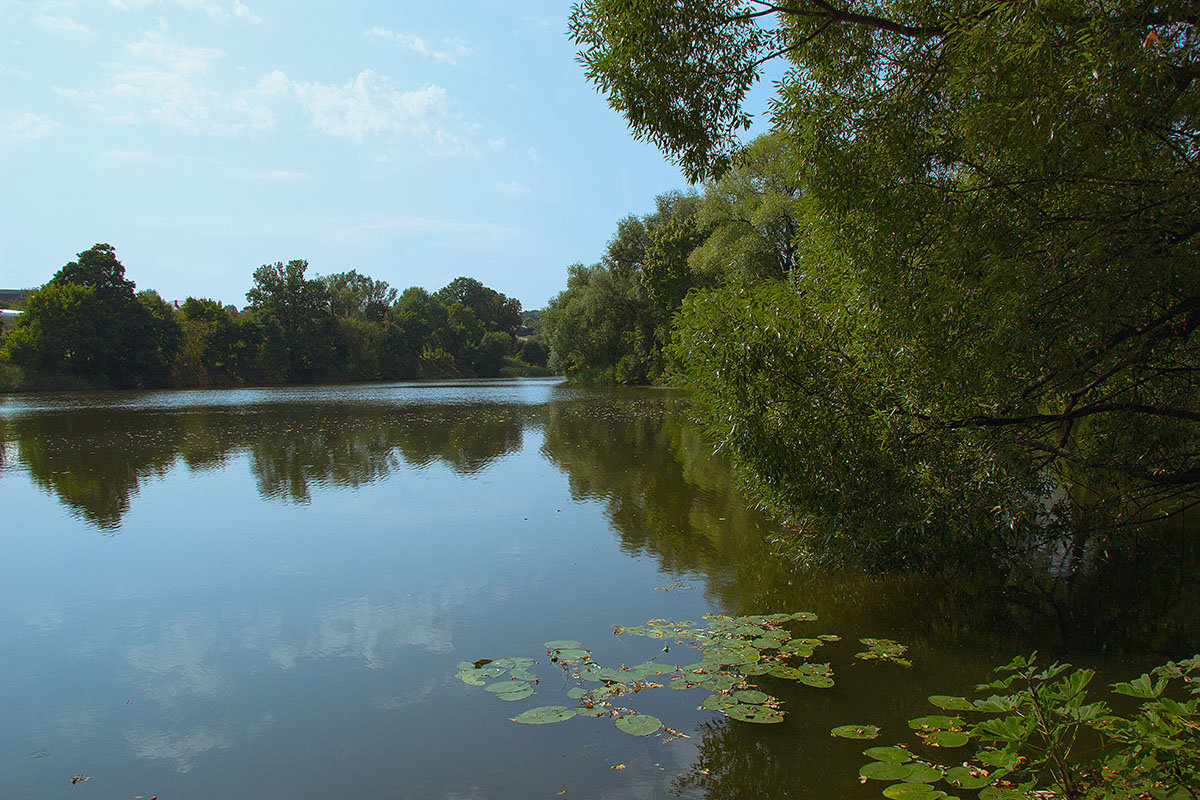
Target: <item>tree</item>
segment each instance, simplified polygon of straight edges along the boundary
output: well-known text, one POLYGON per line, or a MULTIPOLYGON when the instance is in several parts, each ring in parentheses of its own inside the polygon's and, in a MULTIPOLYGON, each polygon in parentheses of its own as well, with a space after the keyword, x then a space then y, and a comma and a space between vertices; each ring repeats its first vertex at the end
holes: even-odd
POLYGON ((353 318, 381 324, 387 311, 396 300, 397 290, 390 287, 386 281, 376 280, 352 270, 348 272, 336 273, 319 278, 329 298, 331 311, 335 318, 342 319, 353 318))
POLYGON ((1195 334, 1200 318, 1200 39, 1194 3, 1128 0, 1096 6, 1070 2, 872 2, 849 7, 813 0, 778 6, 752 0, 653 0, 633 6, 614 0, 585 0, 574 9, 571 28, 589 75, 641 136, 661 145, 695 179, 724 174, 739 148, 735 133, 747 122, 741 103, 763 60, 784 55, 793 68, 780 84, 773 115, 803 197, 796 244, 802 270, 785 283, 694 298, 681 321, 679 355, 703 390, 715 432, 783 513, 835 535, 867 536, 913 554, 940 537, 973 536, 977 542, 1024 544, 1026 553, 1066 546, 1069 564, 1081 564, 1106 536, 1132 537, 1200 502, 1200 354, 1195 334), (866 520, 837 495, 848 476, 864 485, 876 468, 898 492, 866 520), (971 489, 990 503, 969 501, 971 489))
POLYGON ((155 293, 134 296, 135 283, 125 278, 124 268, 111 245, 97 244, 60 269, 46 285, 29 295, 26 308, 5 346, 12 363, 43 373, 74 375, 93 385, 123 387, 164 384, 180 331, 169 309, 155 293))
POLYGON ((253 274, 253 285, 246 295, 250 309, 255 315, 263 335, 258 359, 260 368, 269 379, 291 382, 313 382, 327 375, 333 362, 333 320, 327 292, 321 282, 304 278, 309 263, 303 260, 291 260, 286 265, 281 262, 260 267, 253 274))

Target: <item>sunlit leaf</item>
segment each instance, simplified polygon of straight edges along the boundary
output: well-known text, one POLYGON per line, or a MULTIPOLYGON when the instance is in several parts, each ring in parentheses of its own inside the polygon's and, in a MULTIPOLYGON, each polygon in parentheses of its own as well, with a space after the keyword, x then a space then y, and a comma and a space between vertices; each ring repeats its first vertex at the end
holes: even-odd
POLYGON ((901 748, 892 746, 890 747, 873 747, 863 751, 864 755, 876 760, 897 763, 903 763, 909 761, 913 758, 912 754, 901 748))
POLYGON ((864 740, 874 739, 878 737, 880 730, 878 726, 866 724, 851 724, 836 727, 830 730, 832 735, 842 738, 864 740))
POLYGON ((528 710, 514 717, 513 721, 522 724, 544 724, 561 722, 576 716, 577 710, 559 706, 545 706, 528 710))
POLYGON ((748 723, 767 724, 779 723, 783 721, 784 713, 763 705, 756 705, 741 703, 735 703, 722 709, 723 713, 731 718, 748 723))
POLYGON ((627 734, 642 736, 648 735, 658 731, 663 725, 658 718, 651 715, 637 713, 616 718, 615 723, 616 727, 627 734))

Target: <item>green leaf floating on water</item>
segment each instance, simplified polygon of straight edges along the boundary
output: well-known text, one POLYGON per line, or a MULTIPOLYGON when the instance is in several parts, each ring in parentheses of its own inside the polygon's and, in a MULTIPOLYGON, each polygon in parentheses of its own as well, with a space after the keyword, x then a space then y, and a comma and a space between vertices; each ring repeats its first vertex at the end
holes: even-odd
POLYGON ((516 689, 510 692, 497 693, 496 697, 501 700, 511 702, 525 699, 536 693, 526 685, 526 688, 520 689, 516 689))
POLYGON ((914 764, 909 773, 903 780, 913 783, 932 783, 939 780, 944 776, 942 770, 927 764, 914 764))
POLYGON ((842 738, 864 740, 874 739, 878 737, 880 730, 878 726, 866 724, 852 724, 839 726, 831 729, 831 735, 842 738))
POLYGON ((741 703, 745 703, 755 705, 760 705, 765 704, 771 697, 765 693, 757 690, 741 690, 733 693, 733 699, 741 703))
POLYGON ((914 730, 961 730, 965 725, 964 720, 958 717, 953 717, 941 715, 931 715, 910 719, 908 722, 909 727, 914 730))
POLYGON ((528 710, 514 717, 513 721, 522 724, 547 724, 565 721, 577 715, 577 709, 567 708, 563 706, 544 706, 528 710))
POLYGON ((661 720, 651 715, 635 713, 619 717, 615 721, 616 727, 627 734, 644 736, 657 732, 662 726, 661 720))
POLYGON ((968 790, 979 789, 990 784, 992 779, 985 775, 973 773, 965 767, 961 766, 956 766, 948 770, 945 775, 945 779, 955 786, 968 790))
POLYGON ((488 685, 484 690, 492 693, 501 694, 513 693, 521 690, 530 688, 529 684, 523 681, 511 680, 502 681, 488 685))
POLYGON ((928 701, 936 707, 944 710, 957 711, 966 711, 974 709, 973 703, 961 697, 957 697, 940 695, 933 695, 928 697, 928 701))
POLYGON ((893 746, 886 747, 873 747, 863 751, 863 754, 877 761, 897 763, 903 763, 912 760, 912 754, 902 748, 893 746))
POLYGON ((733 719, 749 723, 766 724, 781 723, 784 718, 784 713, 763 705, 754 705, 742 703, 735 703, 721 709, 724 714, 733 719))
POLYGON ((947 797, 946 793, 935 789, 925 783, 899 783, 887 787, 882 791, 883 795, 891 800, 939 800, 947 797))
POLYGON ((961 747, 967 744, 970 740, 968 735, 962 732, 942 730, 938 730, 922 734, 922 738, 926 743, 936 747, 953 748, 961 747))
POLYGON ((582 643, 574 640, 554 640, 552 641, 545 642, 543 646, 549 651, 564 649, 576 649, 582 647, 582 643))
POLYGON ((879 761, 873 761, 862 766, 859 773, 861 778, 870 780, 893 781, 901 781, 906 780, 913 769, 912 765, 897 762, 879 761))
POLYGON ((566 648, 553 651, 552 657, 556 658, 560 661, 565 662, 581 661, 587 659, 589 655, 587 651, 581 649, 566 648))

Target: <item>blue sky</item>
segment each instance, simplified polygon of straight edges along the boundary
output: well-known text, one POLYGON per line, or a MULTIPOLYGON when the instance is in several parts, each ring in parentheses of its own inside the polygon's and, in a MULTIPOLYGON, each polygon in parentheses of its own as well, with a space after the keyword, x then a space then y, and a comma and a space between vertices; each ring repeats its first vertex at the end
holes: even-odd
POLYGON ((263 263, 307 258, 311 276, 353 269, 397 286, 435 288, 466 274, 536 309, 564 287, 568 264, 597 261, 620 216, 650 211, 656 193, 687 186, 678 170, 649 145, 635 141, 621 119, 584 79, 565 33, 570 2, 404 2, 255 0, 0 0, 0 288, 39 286, 74 255, 100 241, 113 244, 131 280, 172 300, 201 295, 241 306, 254 269, 263 263))

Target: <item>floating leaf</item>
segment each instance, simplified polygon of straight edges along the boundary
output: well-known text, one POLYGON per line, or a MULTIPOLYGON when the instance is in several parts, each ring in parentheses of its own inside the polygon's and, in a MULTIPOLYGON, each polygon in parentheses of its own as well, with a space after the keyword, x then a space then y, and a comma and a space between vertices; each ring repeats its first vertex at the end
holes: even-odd
POLYGON ((578 716, 589 717, 599 717, 608 714, 609 710, 605 707, 600 706, 584 707, 581 706, 574 709, 574 710, 578 716))
POLYGON ((912 765, 897 762, 879 761, 874 761, 861 766, 859 774, 861 778, 871 780, 894 781, 901 781, 906 780, 913 769, 912 765))
POLYGON ((877 738, 880 731, 879 727, 874 725, 855 724, 839 726, 831 729, 831 734, 838 737, 850 739, 867 740, 877 738))
POLYGON ((562 662, 566 662, 581 661, 587 659, 589 654, 586 650, 578 649, 558 649, 553 652, 552 657, 562 662))
POLYGON ((811 612, 796 612, 790 615, 790 619, 797 621, 803 621, 807 622, 816 621, 818 618, 816 614, 811 612))
POLYGON ((525 685, 525 688, 521 688, 508 692, 497 693, 496 697, 501 700, 511 702, 525 699, 535 694, 534 690, 525 685))
POLYGON ((993 780, 981 772, 975 773, 963 766, 956 766, 948 770, 945 774, 945 779, 955 786, 969 790, 981 788, 988 785, 993 780))
POLYGON ((722 711, 729 707, 738 704, 729 695, 719 694, 712 694, 703 701, 700 707, 703 709, 713 711, 722 711))
POLYGON ((544 643, 544 647, 549 651, 565 649, 573 649, 582 648, 582 643, 574 640, 552 640, 544 643))
POLYGON ((469 685, 478 686, 484 686, 487 682, 470 673, 460 673, 456 676, 465 683, 469 685))
POLYGON ((945 730, 960 729, 966 724, 961 718, 938 715, 929 715, 908 720, 909 727, 914 730, 930 729, 937 730, 945 730))
POLYGON ((957 711, 966 711, 974 709, 974 704, 962 697, 958 697, 939 695, 933 695, 928 698, 929 702, 936 707, 944 710, 957 711))
POLYGON ((767 724, 779 723, 783 721, 784 713, 763 705, 756 705, 740 703, 735 703, 722 709, 723 713, 731 718, 748 723, 767 724))
POLYGON ((836 635, 830 634, 820 634, 817 638, 823 641, 828 642, 837 642, 841 640, 841 637, 836 635))
POLYGON ((663 725, 658 718, 651 715, 636 713, 619 717, 615 721, 616 727, 627 734, 642 736, 648 735, 658 731, 663 725))
POLYGON ((502 658, 491 662, 490 663, 493 668, 498 668, 502 671, 510 669, 518 665, 516 663, 512 658, 502 658))
POLYGON ((577 710, 559 706, 545 706, 528 710, 514 717, 513 721, 522 724, 546 724, 566 721, 577 714, 577 710))
POLYGON ((579 699, 590 693, 588 691, 580 687, 574 687, 567 691, 567 696, 572 699, 579 699))
POLYGON ((498 694, 507 694, 530 688, 529 684, 523 681, 511 680, 506 681, 502 681, 488 685, 485 690, 486 691, 498 694))
POLYGON ((939 780, 943 777, 943 771, 928 764, 919 763, 912 765, 911 771, 903 780, 913 783, 932 783, 939 780))
POLYGON ((760 705, 766 703, 771 697, 765 693, 757 690, 742 690, 733 693, 733 699, 739 702, 755 705, 760 705))
POLYGON ((968 735, 964 733, 955 731, 939 730, 923 734, 922 737, 926 743, 937 747, 954 748, 966 745, 970 740, 968 735))
POLYGON ((892 746, 890 747, 873 747, 863 751, 864 755, 876 760, 897 763, 903 763, 909 761, 913 758, 912 754, 901 748, 892 746))
POLYGON ((945 793, 934 789, 926 783, 899 783, 883 788, 883 795, 891 800, 937 800, 946 797, 945 793))
POLYGON ((821 675, 802 674, 797 680, 806 685, 816 688, 829 688, 835 686, 835 681, 827 676, 821 675))

